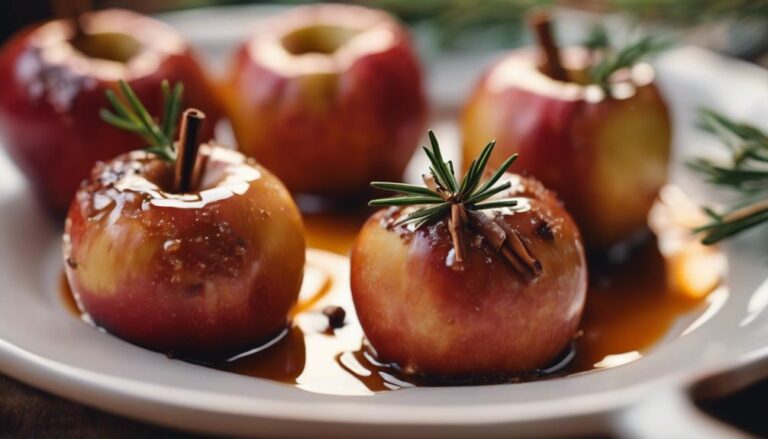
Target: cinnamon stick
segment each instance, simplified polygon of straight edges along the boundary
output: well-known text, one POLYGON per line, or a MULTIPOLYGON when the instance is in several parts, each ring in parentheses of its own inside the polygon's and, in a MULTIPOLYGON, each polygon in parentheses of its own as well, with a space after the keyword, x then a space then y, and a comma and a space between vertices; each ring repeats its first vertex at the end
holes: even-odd
POLYGON ((466 216, 461 212, 464 210, 463 206, 456 204, 451 204, 451 216, 449 222, 449 230, 453 243, 456 264, 455 267, 460 270, 463 268, 463 263, 465 259, 465 245, 462 230, 464 223, 463 218, 466 216))
POLYGON ((180 132, 180 137, 177 145, 177 156, 174 183, 175 191, 178 193, 188 192, 198 186, 202 168, 202 164, 198 154, 201 141, 201 134, 205 118, 205 114, 201 111, 193 108, 189 108, 183 113, 180 132))
POLYGON ((539 276, 542 272, 542 268, 541 264, 535 257, 522 239, 517 231, 508 226, 500 216, 493 219, 480 212, 468 211, 469 224, 482 234, 494 251, 500 252, 517 273, 521 275, 525 281, 529 281, 539 276))
POLYGON ((508 225, 502 216, 497 216, 494 221, 505 231, 506 237, 506 241, 513 251, 533 274, 537 276, 541 273, 542 269, 541 263, 533 255, 528 247, 522 239, 519 233, 508 225))
POLYGON ((568 81, 567 73, 562 64, 559 50, 553 36, 551 25, 551 19, 549 13, 545 11, 538 11, 530 16, 529 22, 537 41, 542 57, 541 67, 542 72, 551 78, 560 81, 568 81))
POLYGON ((479 212, 469 211, 468 215, 470 219, 470 224, 484 236, 493 250, 498 252, 502 248, 506 240, 506 234, 502 229, 483 213, 479 212))
POLYGON ((507 261, 514 269, 518 273, 523 277, 526 281, 529 280, 530 274, 526 267, 521 263, 517 257, 514 252, 507 247, 502 247, 500 251, 507 261))

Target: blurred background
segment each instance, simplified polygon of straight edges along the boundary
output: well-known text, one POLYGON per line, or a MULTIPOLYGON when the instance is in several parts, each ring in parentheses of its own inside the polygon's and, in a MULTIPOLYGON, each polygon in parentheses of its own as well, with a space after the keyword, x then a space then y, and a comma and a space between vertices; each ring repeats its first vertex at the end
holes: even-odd
MULTIPOLYGON (((768 0, 576 0, 564 1, 542 0, 350 0, 341 2, 361 4, 390 11, 413 28, 421 50, 427 53, 435 51, 460 51, 516 47, 528 43, 524 17, 529 8, 556 6, 559 38, 565 42, 583 42, 589 35, 592 24, 599 20, 605 24, 612 36, 621 39, 638 33, 673 34, 683 43, 691 43, 768 67, 768 0)), ((310 3, 305 1, 189 0, 38 0, 5 1, 0 6, 0 43, 14 32, 30 24, 56 15, 66 14, 66 9, 74 7, 82 10, 112 7, 123 7, 150 14, 157 14, 176 10, 248 4, 283 5, 310 3)))

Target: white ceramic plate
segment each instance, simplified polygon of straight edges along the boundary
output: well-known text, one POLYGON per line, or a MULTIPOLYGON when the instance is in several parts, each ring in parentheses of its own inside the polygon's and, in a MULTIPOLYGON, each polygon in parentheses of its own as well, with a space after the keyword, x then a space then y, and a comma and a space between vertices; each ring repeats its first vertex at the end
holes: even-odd
MULTIPOLYGON (((746 234, 726 246, 730 267, 727 290, 711 295, 706 305, 682 319, 650 353, 637 361, 616 368, 545 381, 520 384, 467 387, 415 388, 364 397, 335 396, 310 393, 287 385, 221 372, 182 362, 125 343, 74 318, 64 308, 58 294, 61 269, 59 240, 60 230, 37 209, 21 179, 4 156, 0 154, 0 371, 49 391, 117 414, 200 432, 277 436, 359 435, 374 436, 489 436, 569 434, 607 432, 648 437, 675 437, 680 434, 715 435, 736 434, 697 413, 685 399, 685 389, 701 376, 767 357, 768 329, 767 235, 763 229, 746 234)), ((758 68, 689 47, 669 52, 658 63, 660 81, 672 107, 676 129, 674 181, 701 199, 710 190, 699 184, 680 165, 687 156, 716 150, 715 141, 691 129, 696 106, 714 105, 732 116, 756 121, 768 113, 768 74, 758 68)), ((163 16, 183 31, 217 66, 264 12, 263 8, 228 8, 213 14, 199 11, 163 16)), ((449 120, 482 68, 494 57, 492 53, 429 58, 430 94, 444 118, 434 123, 440 137, 458 144, 457 131, 449 120)))

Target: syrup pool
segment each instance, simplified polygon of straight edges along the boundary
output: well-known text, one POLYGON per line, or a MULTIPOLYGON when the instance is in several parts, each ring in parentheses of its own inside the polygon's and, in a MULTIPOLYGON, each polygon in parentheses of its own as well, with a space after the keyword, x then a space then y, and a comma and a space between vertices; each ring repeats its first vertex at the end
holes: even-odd
MULTIPOLYGON (((640 359, 681 323, 689 322, 687 329, 673 331, 678 334, 693 329, 706 315, 708 297, 728 295, 721 282, 725 273, 725 258, 717 248, 702 246, 689 232, 691 227, 701 220, 696 207, 676 187, 666 187, 651 214, 649 224, 651 232, 639 237, 634 244, 618 250, 607 257, 590 259, 590 285, 580 333, 570 349, 547 370, 524 377, 506 378, 501 381, 545 379, 618 366, 640 359)), ((206 365, 219 370, 283 382, 311 392, 345 395, 365 395, 408 387, 439 384, 421 378, 404 375, 396 368, 379 362, 365 349, 363 332, 357 320, 349 288, 349 261, 346 257, 358 229, 365 219, 367 212, 305 215, 305 223, 309 247, 304 282, 299 301, 293 312, 293 326, 268 344, 238 355, 224 362, 206 365), (345 326, 337 329, 329 328, 328 319, 321 311, 328 306, 341 306, 346 312, 345 326)), ((63 303, 72 313, 80 314, 66 282, 62 281, 63 303)), ((471 379, 458 384, 476 383, 471 379)))

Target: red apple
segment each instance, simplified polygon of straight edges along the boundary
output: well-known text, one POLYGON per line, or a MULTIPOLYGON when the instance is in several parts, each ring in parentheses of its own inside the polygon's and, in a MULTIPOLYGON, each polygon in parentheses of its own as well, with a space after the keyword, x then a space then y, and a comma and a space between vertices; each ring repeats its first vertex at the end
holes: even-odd
POLYGON ((490 212, 520 236, 524 244, 542 265, 540 275, 532 280, 523 276, 480 235, 464 232, 468 243, 462 271, 449 266, 454 249, 446 218, 418 227, 394 224, 404 213, 402 207, 378 211, 364 225, 353 248, 351 259, 351 286, 356 311, 365 334, 379 360, 398 364, 406 372, 428 375, 459 377, 475 375, 514 374, 547 366, 564 350, 575 336, 585 301, 587 278, 585 258, 579 233, 574 223, 552 193, 535 180, 506 173, 501 181, 511 181, 512 187, 497 196, 501 198, 515 197, 519 206, 513 211, 502 209, 490 212))
POLYGON ((227 100, 240 150, 256 158, 279 177, 291 191, 328 196, 353 196, 366 190, 369 181, 379 179, 400 179, 416 145, 425 124, 426 106, 420 70, 406 30, 386 13, 356 6, 323 5, 302 7, 274 18, 262 27, 259 33, 241 47, 232 66, 227 86, 227 100))
POLYGON ((149 153, 137 151, 122 155, 110 162, 98 164, 73 201, 66 221, 63 246, 67 277, 79 306, 97 325, 126 340, 154 350, 194 357, 227 355, 264 342, 286 327, 289 311, 296 301, 302 281, 305 249, 301 217, 289 193, 276 177, 253 161, 234 151, 215 146, 202 145, 201 152, 204 165, 199 187, 189 193, 171 193, 174 177, 174 166, 149 153))
POLYGON ((166 25, 148 17, 121 10, 104 10, 85 14, 81 18, 84 34, 77 36, 71 21, 56 20, 25 30, 14 37, 0 50, 0 139, 12 158, 25 174, 44 205, 56 213, 64 214, 80 182, 88 176, 93 165, 100 160, 107 160, 141 146, 135 136, 118 130, 101 122, 97 110, 108 105, 104 93, 106 89, 115 88, 117 79, 126 79, 152 114, 161 114, 162 104, 160 82, 166 78, 172 83, 182 81, 186 87, 184 104, 200 108, 208 114, 209 123, 205 138, 210 138, 219 112, 219 106, 207 79, 198 62, 179 34, 166 25))
MULTIPOLYGON (((489 138, 497 139, 497 148, 489 163, 496 166, 511 153, 520 153, 517 169, 536 177, 560 196, 582 231, 586 244, 596 248, 604 248, 625 238, 646 226, 647 214, 659 190, 666 181, 671 139, 671 123, 666 104, 654 81, 654 69, 647 64, 639 64, 614 74, 610 97, 598 86, 585 81, 567 82, 551 79, 539 70, 535 50, 520 50, 502 59, 483 75, 466 105, 461 122, 462 127, 465 158, 477 155, 482 142, 489 138)), ((563 64, 573 81, 585 77, 590 55, 579 47, 561 50, 563 64)))

